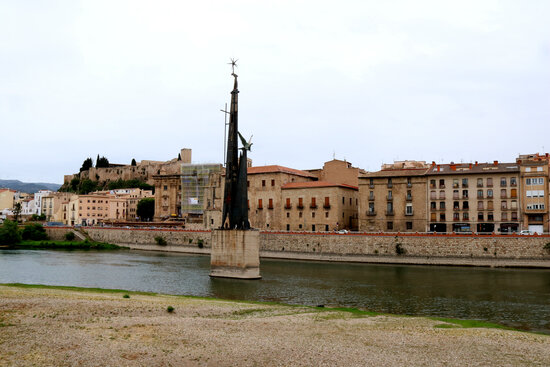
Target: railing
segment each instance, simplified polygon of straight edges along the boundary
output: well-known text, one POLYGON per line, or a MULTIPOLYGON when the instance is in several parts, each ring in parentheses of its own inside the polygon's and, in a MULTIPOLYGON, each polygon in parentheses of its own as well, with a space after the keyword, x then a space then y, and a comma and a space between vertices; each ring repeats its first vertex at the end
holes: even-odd
POLYGON ((393 210, 386 210, 386 215, 389 216, 393 216, 395 214, 393 210))

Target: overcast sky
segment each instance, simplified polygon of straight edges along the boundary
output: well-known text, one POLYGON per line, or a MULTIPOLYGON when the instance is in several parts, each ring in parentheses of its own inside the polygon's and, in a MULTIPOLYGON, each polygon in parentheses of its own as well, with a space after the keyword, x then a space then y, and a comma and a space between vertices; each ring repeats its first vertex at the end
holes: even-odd
POLYGON ((224 114, 220 110, 230 99, 232 80, 229 59, 237 57, 240 95, 239 127, 244 136, 254 135, 251 156, 254 165, 277 164, 300 169, 317 168, 335 156, 367 170, 378 170, 381 164, 396 160, 455 161, 514 161, 517 154, 550 151, 550 1, 439 1, 172 1, 18 1, 0 0, 0 178, 62 183, 63 175, 77 172, 86 157, 106 156, 112 163, 130 163, 131 159, 169 160, 175 157, 182 147, 192 148, 194 163, 223 161, 224 114))

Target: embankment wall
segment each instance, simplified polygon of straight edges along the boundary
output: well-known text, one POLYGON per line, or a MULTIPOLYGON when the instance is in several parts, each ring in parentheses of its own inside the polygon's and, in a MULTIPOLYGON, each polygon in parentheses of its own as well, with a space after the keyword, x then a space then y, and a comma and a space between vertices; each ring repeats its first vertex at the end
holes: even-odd
MULTIPOLYGON (((260 233, 260 256, 269 258, 387 263, 493 266, 525 266, 550 267, 550 236, 546 235, 523 236, 507 235, 458 235, 358 233, 339 234, 315 233, 264 232, 260 233)), ((209 254, 211 245, 211 233, 207 231, 145 229, 85 228, 88 234, 93 240, 123 245, 136 249, 209 254), (167 246, 156 245, 155 236, 161 236, 168 242, 167 246)), ((68 228, 47 228, 48 232, 52 239, 60 238, 67 232, 68 228)))

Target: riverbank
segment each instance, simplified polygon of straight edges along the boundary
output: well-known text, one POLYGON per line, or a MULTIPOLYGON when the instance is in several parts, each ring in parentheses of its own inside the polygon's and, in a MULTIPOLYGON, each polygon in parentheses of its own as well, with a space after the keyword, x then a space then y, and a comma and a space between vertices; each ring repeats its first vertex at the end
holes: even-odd
POLYGON ((105 290, 54 287, 12 286, 0 285, 0 365, 123 365, 127 366, 150 365, 210 365, 214 366, 291 365, 307 366, 410 365, 550 365, 550 336, 493 328, 465 328, 479 324, 452 320, 448 322, 418 317, 403 317, 348 310, 233 301, 105 290), (167 312, 170 305, 174 312, 167 312))
POLYGON ((128 249, 128 247, 121 246, 108 243, 98 242, 85 240, 83 241, 72 241, 50 240, 33 241, 29 240, 25 240, 11 246, 6 246, 6 248, 17 249, 54 249, 77 250, 113 250, 128 249))

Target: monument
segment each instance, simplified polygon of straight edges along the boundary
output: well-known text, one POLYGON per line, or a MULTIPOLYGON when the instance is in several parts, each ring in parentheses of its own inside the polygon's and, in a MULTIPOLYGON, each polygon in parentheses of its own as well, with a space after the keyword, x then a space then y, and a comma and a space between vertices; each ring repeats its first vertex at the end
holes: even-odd
POLYGON ((238 77, 235 73, 236 60, 231 60, 232 72, 234 79, 234 85, 231 95, 231 101, 229 115, 229 129, 227 139, 227 151, 222 219, 222 226, 212 231, 211 266, 210 277, 223 277, 247 279, 261 279, 259 268, 259 230, 251 229, 248 217, 247 169, 247 151, 251 150, 252 143, 245 140, 238 130, 238 77), (239 138, 243 146, 239 149, 239 138))

